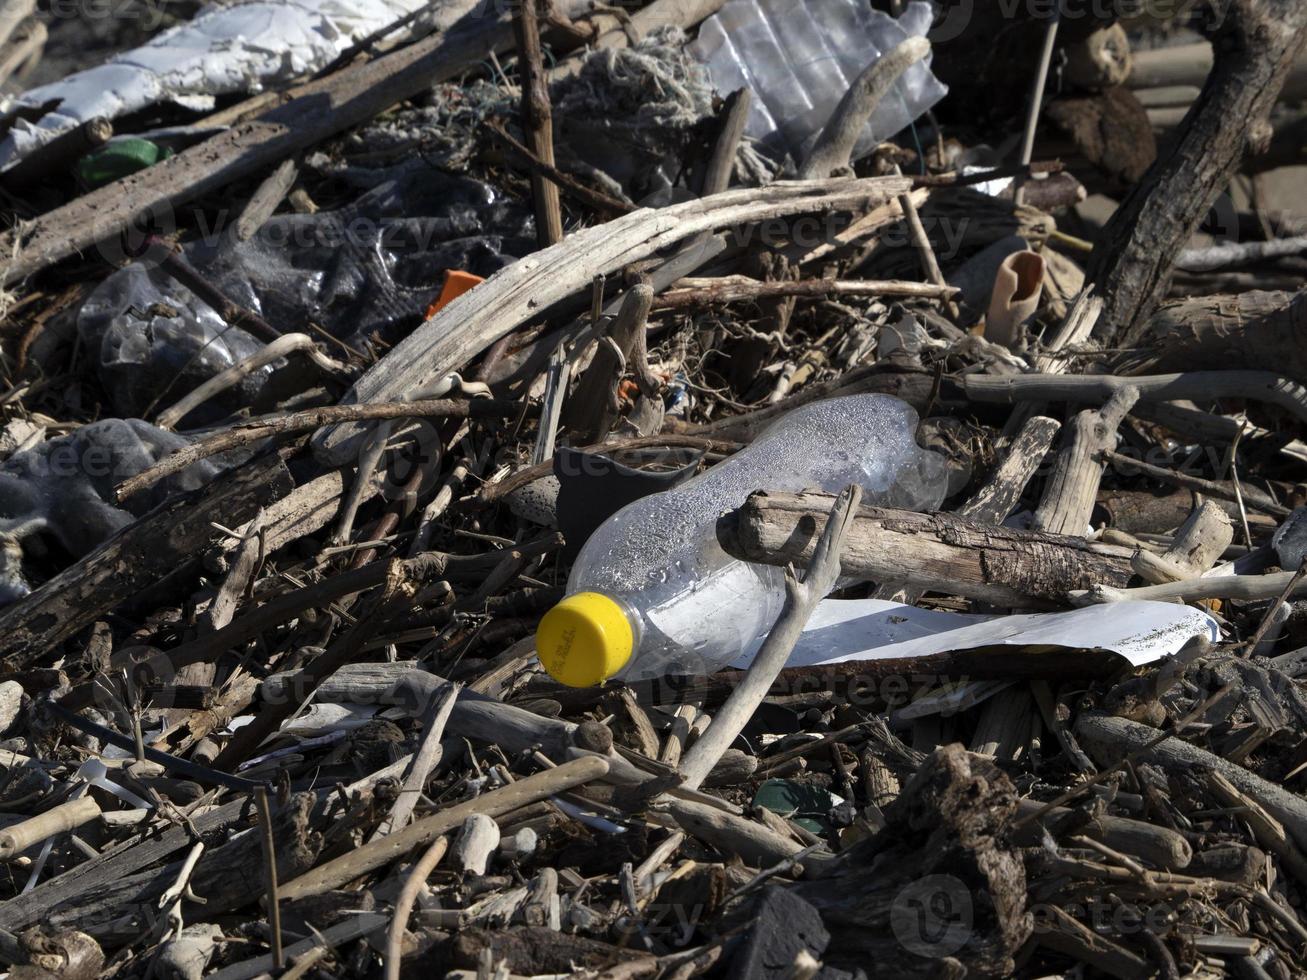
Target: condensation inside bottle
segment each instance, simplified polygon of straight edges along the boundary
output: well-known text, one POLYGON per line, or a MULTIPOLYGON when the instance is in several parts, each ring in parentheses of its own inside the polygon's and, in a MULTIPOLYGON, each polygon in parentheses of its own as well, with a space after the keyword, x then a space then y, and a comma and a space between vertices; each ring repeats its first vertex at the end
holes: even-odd
POLYGON ((639 618, 640 645, 621 677, 630 680, 669 673, 688 674, 710 671, 759 646, 779 612, 784 596, 783 569, 741 562, 724 553, 715 535, 718 516, 738 506, 755 490, 794 491, 817 489, 835 493, 852 482, 863 486, 865 503, 913 510, 934 509, 941 503, 946 482, 943 458, 916 445, 917 414, 902 401, 886 395, 858 395, 811 403, 789 413, 763 432, 748 448, 679 487, 635 501, 608 520, 592 536, 578 556, 569 581, 569 592, 592 590, 621 599, 639 618))

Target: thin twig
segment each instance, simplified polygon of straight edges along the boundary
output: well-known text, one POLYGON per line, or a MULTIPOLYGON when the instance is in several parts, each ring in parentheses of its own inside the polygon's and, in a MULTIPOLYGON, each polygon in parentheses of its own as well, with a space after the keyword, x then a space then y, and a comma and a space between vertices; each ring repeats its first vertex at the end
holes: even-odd
POLYGON ((780 615, 743 679, 701 737, 685 754, 679 768, 686 787, 697 789, 751 718, 789 657, 802 631, 817 605, 834 587, 840 572, 839 556, 844 537, 854 518, 862 495, 861 486, 851 485, 837 497, 803 582, 799 582, 793 568, 786 571, 786 601, 780 615))
MULTIPOLYGON (((542 7, 548 8, 547 0, 526 0, 517 6, 513 21, 519 59, 519 72, 522 95, 521 111, 523 126, 536 157, 549 167, 554 166, 552 113, 546 73, 544 69, 539 28, 542 7)), ((563 230, 559 186, 543 175, 533 172, 531 176, 532 192, 537 225, 537 240, 542 249, 563 240, 563 230)))
POLYGON ((389 403, 342 405, 311 409, 276 418, 250 422, 224 430, 173 453, 138 475, 126 480, 115 489, 115 500, 120 503, 135 494, 184 469, 196 461, 249 445, 265 438, 307 432, 338 423, 404 418, 445 417, 492 418, 513 418, 522 412, 520 403, 484 398, 470 400, 444 400, 438 399, 389 403))
POLYGON ((386 980, 399 980, 402 955, 402 940, 412 907, 423 884, 442 859, 448 848, 448 839, 442 836, 435 840, 413 867, 394 903, 394 911, 387 935, 385 955, 386 980))
POLYGON ((432 769, 441 759, 440 748, 446 724, 462 688, 460 684, 451 684, 439 701, 432 706, 425 724, 421 743, 405 775, 396 799, 388 816, 379 826, 371 839, 376 840, 406 826, 432 769))
POLYGON ((272 943, 273 964, 276 969, 281 970, 284 966, 284 959, 280 916, 276 862, 276 852, 270 805, 266 787, 260 787, 255 794, 260 816, 261 842, 265 866, 267 889, 267 903, 272 943))

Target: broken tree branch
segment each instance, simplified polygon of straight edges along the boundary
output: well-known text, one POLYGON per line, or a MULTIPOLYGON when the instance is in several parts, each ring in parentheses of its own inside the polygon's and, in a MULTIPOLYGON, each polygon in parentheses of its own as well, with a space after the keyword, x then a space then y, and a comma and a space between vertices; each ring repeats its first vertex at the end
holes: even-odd
POLYGON ((819 602, 833 589, 840 574, 842 545, 862 496, 861 486, 851 485, 833 501, 822 534, 816 545, 804 579, 800 583, 792 570, 787 571, 785 605, 745 676, 725 704, 714 716, 708 728, 683 756, 679 769, 687 787, 698 788, 749 721, 787 661, 801 633, 819 602))
MULTIPOLYGON (((1033 606, 1065 601, 1068 591, 1106 581, 1122 587, 1131 579, 1130 549, 1090 543, 1083 539, 975 523, 946 513, 926 514, 863 506, 846 534, 840 560, 844 576, 971 597, 1007 606, 1033 606)), ((818 494, 769 494, 754 493, 743 506, 719 522, 718 537, 726 551, 742 559, 776 565, 811 562, 816 549, 817 529, 831 498, 818 494)))
POLYGON ((1225 188, 1246 152, 1263 150, 1273 133, 1267 119, 1307 34, 1307 6, 1295 0, 1234 0, 1225 7, 1214 45, 1215 62, 1183 130, 1168 154, 1159 158, 1113 214, 1099 236, 1087 272, 1105 299, 1102 337, 1109 347, 1137 344, 1156 301, 1163 295, 1177 256, 1225 188))

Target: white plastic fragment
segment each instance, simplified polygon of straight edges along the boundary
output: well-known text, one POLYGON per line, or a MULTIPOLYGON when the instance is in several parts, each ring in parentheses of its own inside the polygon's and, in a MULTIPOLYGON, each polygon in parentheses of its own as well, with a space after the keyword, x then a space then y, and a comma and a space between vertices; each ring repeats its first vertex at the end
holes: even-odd
MULTIPOLYGON (((876 599, 839 600, 830 598, 820 603, 787 664, 792 667, 843 662, 918 658, 994 646, 1021 647, 1056 647, 1111 652, 1139 667, 1175 653, 1196 635, 1216 641, 1221 637, 1216 621, 1198 609, 1174 603, 1147 601, 1128 601, 1061 612, 991 616, 942 612, 876 599)), ((747 667, 747 660, 737 660, 732 666, 747 667)))

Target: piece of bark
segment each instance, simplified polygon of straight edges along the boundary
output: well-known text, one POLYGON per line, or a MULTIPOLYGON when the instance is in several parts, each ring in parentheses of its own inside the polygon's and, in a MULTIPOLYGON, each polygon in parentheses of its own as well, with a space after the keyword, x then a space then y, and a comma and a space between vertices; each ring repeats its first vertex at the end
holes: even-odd
POLYGON ((218 535, 212 523, 227 525, 247 521, 265 506, 286 495, 292 486, 290 476, 278 455, 268 454, 222 474, 205 488, 173 497, 18 602, 0 612, 0 654, 12 668, 33 662, 61 642, 151 585, 190 566, 218 535))
POLYGON ((1032 521, 1033 529, 1058 534, 1083 536, 1087 534, 1098 490, 1105 467, 1099 455, 1105 450, 1115 450, 1117 443, 1117 429, 1138 398, 1138 391, 1131 386, 1117 390, 1101 409, 1079 412, 1073 420, 1046 484, 1043 497, 1032 521))
POLYGON ((795 892, 816 907, 832 937, 825 962, 854 969, 861 967, 872 977, 939 977, 949 957, 959 959, 978 975, 1011 975, 1014 955, 1031 933, 1033 922, 1026 908, 1026 876, 1018 852, 1007 842, 1005 828, 1017 808, 1016 792, 1011 782, 992 762, 970 754, 955 744, 936 749, 903 788, 901 795, 885 809, 886 827, 875 836, 846 850, 822 880, 793 886, 795 892))
POLYGON ((1046 416, 1034 416, 1026 421, 1016 439, 1011 443, 1003 460, 985 485, 957 510, 958 516, 981 524, 1001 525, 1016 507, 1028 483, 1042 463, 1054 437, 1061 428, 1061 423, 1046 416))
POLYGON ((1103 340, 1109 347, 1138 344, 1155 303, 1164 293, 1176 257, 1229 182, 1245 152, 1261 150, 1270 140, 1269 113, 1307 36, 1307 6, 1296 0, 1233 0, 1224 9, 1214 41, 1215 63, 1182 133, 1171 148, 1134 187, 1103 228, 1090 260, 1088 276, 1101 289, 1107 306, 1101 322, 1103 340))
MULTIPOLYGON (((1107 580, 1123 586, 1131 578, 1130 549, 1092 544, 1081 538, 978 524, 944 513, 926 514, 862 506, 848 532, 840 558, 844 576, 966 596, 1006 606, 1029 606, 1064 600, 1070 590, 1107 580)), ((728 552, 746 560, 782 565, 810 560, 829 496, 814 494, 754 494, 736 511, 719 522, 718 537, 728 552)))
MULTIPOLYGON (((1050 103, 1046 110, 1046 117, 1068 136, 1081 155, 1108 178, 1112 187, 1124 187, 1136 183, 1154 162, 1157 154, 1157 145, 1147 112, 1128 88, 1118 86, 1096 94, 1062 97, 1050 103)), ((1041 152, 1060 149, 1053 146, 1044 148, 1041 152)))

